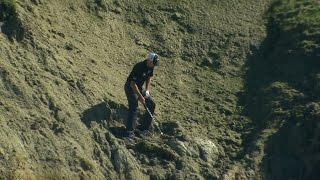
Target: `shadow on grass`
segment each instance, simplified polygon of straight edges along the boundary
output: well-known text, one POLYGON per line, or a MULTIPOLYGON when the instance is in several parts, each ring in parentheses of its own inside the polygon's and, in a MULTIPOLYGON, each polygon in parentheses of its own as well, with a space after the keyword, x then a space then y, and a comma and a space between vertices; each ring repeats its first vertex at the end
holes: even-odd
POLYGON ((127 112, 127 108, 125 106, 112 101, 105 101, 107 102, 102 102, 93 106, 82 113, 81 121, 90 129, 93 125, 95 123, 100 124, 107 129, 114 135, 119 138, 124 137, 125 135, 125 127, 123 126, 125 121, 127 112))
POLYGON ((257 142, 265 129, 273 129, 277 131, 269 137, 261 148, 264 148, 265 155, 260 165, 266 179, 315 179, 320 176, 320 172, 318 170, 320 166, 320 159, 311 158, 320 156, 320 127, 317 128, 316 122, 320 117, 320 108, 317 103, 320 99, 320 64, 318 54, 319 48, 314 50, 314 52, 307 53, 297 47, 300 41, 303 41, 305 37, 300 35, 303 28, 298 26, 288 32, 283 32, 272 18, 268 25, 268 33, 267 37, 261 45, 252 45, 251 49, 252 54, 248 59, 246 66, 247 71, 245 79, 246 83, 244 93, 239 96, 240 103, 244 108, 244 114, 252 120, 253 131, 245 138, 245 153, 249 154, 257 149, 255 142, 257 142))
POLYGON ((106 102, 102 102, 102 103, 95 105, 92 107, 88 109, 83 112, 82 117, 81 119, 84 124, 89 128, 91 127, 91 124, 92 122, 103 123, 103 121, 107 121, 107 122, 111 120, 111 109, 108 107, 106 102))
POLYGON ((122 139, 124 137, 128 136, 126 129, 124 126, 119 126, 121 127, 110 127, 109 129, 112 134, 116 137, 120 139, 122 139))
POLYGON ((16 8, 16 2, 14 1, 0 1, 0 34, 1 32, 3 33, 7 36, 10 41, 12 41, 15 39, 19 42, 23 40, 26 33, 25 29, 22 24, 21 20, 18 18, 18 14, 16 8))

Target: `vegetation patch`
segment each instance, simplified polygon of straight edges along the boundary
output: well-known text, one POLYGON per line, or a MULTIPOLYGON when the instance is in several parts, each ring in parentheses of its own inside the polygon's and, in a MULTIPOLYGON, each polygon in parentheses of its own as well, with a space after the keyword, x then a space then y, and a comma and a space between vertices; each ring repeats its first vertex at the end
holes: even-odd
POLYGON ((0 21, 4 21, 10 19, 11 16, 15 17, 17 13, 16 12, 16 4, 15 0, 1 0, 0 3, 0 21))
POLYGON ((0 0, 0 22, 3 22, 3 25, 0 27, 2 32, 5 34, 6 34, 10 41, 11 40, 16 39, 17 41, 21 41, 23 39, 25 32, 25 31, 19 18, 18 19, 18 14, 16 8, 16 1, 14 0, 0 0))
POLYGON ((95 166, 94 165, 91 161, 81 157, 80 157, 79 161, 80 159, 80 164, 82 168, 86 171, 90 171, 94 169, 95 166))
POLYGON ((314 0, 302 1, 304 0, 280 0, 276 2, 271 10, 271 20, 274 24, 274 28, 278 31, 279 40, 278 45, 283 48, 288 48, 283 52, 292 53, 298 53, 301 55, 306 55, 314 53, 319 53, 320 45, 320 6, 318 1, 314 0))
POLYGON ((109 4, 108 0, 88 0, 86 4, 88 9, 92 12, 98 13, 100 11, 105 11, 109 9, 109 4))
POLYGON ((167 149, 163 147, 158 146, 157 144, 151 143, 144 141, 142 141, 138 143, 135 145, 136 152, 137 151, 141 153, 145 154, 151 157, 157 157, 162 159, 174 161, 174 160, 178 160, 178 155, 168 149, 167 149))
POLYGON ((247 112, 255 124, 256 131, 261 131, 255 134, 263 138, 263 132, 274 132, 269 139, 265 139, 266 144, 260 144, 261 148, 267 147, 266 152, 267 156, 263 156, 262 169, 267 179, 290 179, 298 177, 302 179, 314 179, 320 175, 316 168, 320 165, 319 160, 309 162, 309 158, 319 156, 319 152, 314 149, 320 148, 317 144, 320 131, 320 127, 316 120, 320 112, 318 107, 320 98, 318 89, 320 69, 319 59, 320 47, 320 9, 319 2, 315 0, 306 1, 298 0, 279 0, 274 3, 269 12, 268 36, 257 52, 251 57, 247 64, 249 70, 247 74, 247 112))

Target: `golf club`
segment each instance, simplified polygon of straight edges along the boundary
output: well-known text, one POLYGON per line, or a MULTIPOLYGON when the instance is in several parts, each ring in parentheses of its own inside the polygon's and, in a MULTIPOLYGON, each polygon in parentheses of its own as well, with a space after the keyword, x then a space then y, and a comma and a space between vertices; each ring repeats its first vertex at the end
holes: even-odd
POLYGON ((145 104, 144 106, 145 108, 152 119, 157 129, 160 133, 162 136, 163 134, 163 133, 160 128, 159 125, 159 124, 154 117, 149 109, 145 104))

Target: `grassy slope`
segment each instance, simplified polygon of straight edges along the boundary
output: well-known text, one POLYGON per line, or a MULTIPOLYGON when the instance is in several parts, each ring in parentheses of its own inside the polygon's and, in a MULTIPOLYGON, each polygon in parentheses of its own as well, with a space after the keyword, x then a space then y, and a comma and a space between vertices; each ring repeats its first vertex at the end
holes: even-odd
POLYGON ((255 135, 253 136, 255 144, 248 148, 249 153, 254 160, 252 164, 261 164, 263 175, 268 179, 315 179, 319 176, 317 169, 319 166, 319 154, 317 150, 319 147, 319 110, 319 77, 320 27, 319 21, 320 15, 319 3, 316 1, 285 1, 276 1, 270 10, 270 19, 268 36, 258 52, 248 62, 249 70, 247 76, 247 112, 254 122, 256 131, 255 135))
MULTIPOLYGON (((117 176, 108 155, 101 153, 104 147, 93 138, 94 126, 90 132, 80 119, 83 112, 106 99, 122 104, 127 104, 122 90, 124 81, 134 63, 144 58, 147 52, 153 50, 160 53, 162 61, 155 78, 153 93, 157 102, 158 119, 162 122, 177 121, 183 126, 185 136, 211 140, 217 145, 220 153, 218 161, 208 164, 199 159, 191 159, 183 160, 186 164, 190 163, 194 167, 181 168, 182 172, 194 172, 204 175, 206 170, 219 176, 237 159, 242 149, 242 134, 248 120, 239 114, 241 107, 237 106, 237 92, 241 90, 243 84, 241 67, 244 63, 250 44, 259 44, 265 33, 261 19, 268 2, 244 1, 163 1, 101 1, 105 3, 97 5, 91 1, 54 1, 50 2, 32 1, 18 1, 19 17, 23 23, 26 33, 23 42, 9 42, 4 34, 0 35, 1 97, 1 125, 5 130, 1 132, 1 154, 6 160, 2 162, 1 174, 8 176, 17 176, 27 174, 31 177, 45 175, 54 177, 57 172, 62 176, 96 178, 117 176)), ((169 168, 158 164, 156 172, 168 171, 173 174, 177 168, 169 168)), ((152 167, 148 164, 141 167, 146 170, 152 167)), ((159 139, 158 144, 164 143, 159 139)))

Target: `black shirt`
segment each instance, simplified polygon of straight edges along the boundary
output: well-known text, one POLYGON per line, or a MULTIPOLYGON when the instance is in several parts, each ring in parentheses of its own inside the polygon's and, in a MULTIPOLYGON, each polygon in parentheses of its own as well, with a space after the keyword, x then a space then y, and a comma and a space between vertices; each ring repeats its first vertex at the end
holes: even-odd
POLYGON ((153 74, 154 68, 149 68, 147 65, 147 59, 136 64, 133 68, 133 69, 130 74, 128 78, 127 77, 127 82, 134 81, 140 90, 141 90, 144 83, 148 78, 153 76, 153 74))

